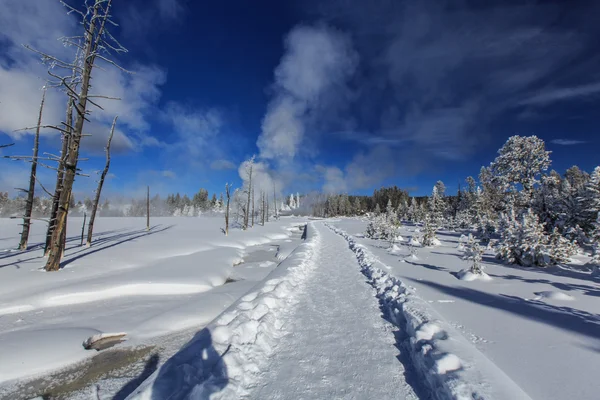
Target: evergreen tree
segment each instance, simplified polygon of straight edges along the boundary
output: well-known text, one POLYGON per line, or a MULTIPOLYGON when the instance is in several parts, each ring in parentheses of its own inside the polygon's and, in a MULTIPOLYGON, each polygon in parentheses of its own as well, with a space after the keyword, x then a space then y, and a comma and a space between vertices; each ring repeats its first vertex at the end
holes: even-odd
POLYGON ((547 253, 548 238, 545 233, 543 224, 540 223, 537 215, 529 208, 521 218, 516 218, 514 211, 504 217, 505 221, 501 224, 503 228, 501 234, 501 239, 496 249, 497 257, 504 260, 509 263, 516 263, 520 265, 529 266, 534 265, 541 266, 545 266, 550 263, 550 259, 547 253))
POLYGON ((474 274, 483 274, 484 270, 484 266, 482 264, 482 257, 486 249, 482 247, 476 241, 470 233, 467 243, 465 247, 465 251, 463 255, 463 259, 472 261, 472 264, 470 268, 470 272, 474 274))

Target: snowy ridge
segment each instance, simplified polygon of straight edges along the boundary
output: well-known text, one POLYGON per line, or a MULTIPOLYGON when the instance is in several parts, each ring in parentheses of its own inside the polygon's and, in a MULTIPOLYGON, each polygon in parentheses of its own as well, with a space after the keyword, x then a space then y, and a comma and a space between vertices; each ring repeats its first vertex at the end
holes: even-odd
POLYGON ((128 399, 139 399, 168 398, 172 400, 188 398, 201 399, 240 398, 248 395, 253 387, 261 370, 273 352, 278 339, 287 334, 281 316, 295 304, 295 294, 298 288, 310 274, 313 268, 314 247, 319 240, 318 234, 308 225, 307 229, 306 242, 300 245, 263 281, 230 307, 204 329, 176 355, 145 381, 128 399))
POLYGON ((383 271, 390 268, 379 261, 363 246, 357 243, 344 231, 327 224, 330 229, 344 238, 348 243, 349 247, 355 254, 363 272, 371 286, 375 289, 383 310, 392 323, 400 328, 408 337, 404 342, 403 348, 408 352, 415 370, 433 398, 437 400, 468 400, 515 399, 532 400, 515 383, 449 325, 445 321, 435 320, 431 317, 431 310, 427 303, 416 295, 398 279, 383 271))

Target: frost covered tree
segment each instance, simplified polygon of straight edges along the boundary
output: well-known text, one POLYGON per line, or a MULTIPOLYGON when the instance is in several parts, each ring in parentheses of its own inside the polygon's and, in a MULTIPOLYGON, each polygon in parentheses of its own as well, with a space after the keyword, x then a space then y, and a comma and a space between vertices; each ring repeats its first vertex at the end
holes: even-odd
POLYGON ((565 238, 559 231, 557 227, 555 227, 549 237, 547 247, 547 251, 549 258, 549 262, 552 264, 561 264, 570 262, 570 257, 577 253, 577 245, 570 241, 565 238))
POLYGON ((443 194, 440 194, 439 190, 441 189, 446 190, 441 181, 437 181, 439 182, 433 187, 432 194, 428 200, 428 215, 430 218, 430 223, 434 225, 434 229, 439 229, 444 225, 445 203, 443 197, 442 199, 443 194))
POLYGON ((587 232, 592 233, 597 216, 600 211, 600 166, 597 166, 594 170, 581 195, 578 200, 581 206, 581 210, 582 214, 581 218, 582 220, 581 224, 583 229, 587 232))
POLYGON ((540 223, 537 215, 530 208, 520 218, 516 218, 513 210, 503 218, 501 236, 501 238, 496 249, 496 256, 504 260, 509 263, 514 263, 525 266, 537 265, 538 266, 546 266, 551 262, 547 252, 548 238, 544 231, 544 226, 540 223))
POLYGON ((436 246, 440 244, 440 243, 436 236, 436 229, 434 225, 431 221, 430 214, 426 213, 424 218, 424 222, 422 239, 421 243, 423 247, 427 247, 436 246))
POLYGON ((473 236, 470 233, 467 244, 465 246, 465 251, 462 258, 473 262, 470 268, 470 273, 482 275, 484 271, 484 267, 482 264, 482 257, 485 251, 485 248, 480 246, 473 236))
POLYGON ((532 198, 535 185, 539 183, 539 178, 542 173, 547 170, 550 164, 549 151, 545 151, 545 145, 544 141, 536 136, 511 136, 498 152, 499 154, 496 158, 490 165, 490 171, 493 176, 493 181, 501 190, 516 194, 518 191, 518 185, 522 187, 520 203, 526 205, 532 198))
POLYGON ((377 215, 381 214, 381 210, 379 204, 376 204, 376 206, 374 212, 377 215))

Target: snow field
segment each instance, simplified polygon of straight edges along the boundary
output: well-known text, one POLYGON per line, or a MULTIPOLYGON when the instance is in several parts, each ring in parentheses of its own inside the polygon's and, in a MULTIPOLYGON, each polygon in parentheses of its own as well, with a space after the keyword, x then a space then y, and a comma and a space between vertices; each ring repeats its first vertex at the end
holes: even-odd
POLYGON ((273 352, 278 340, 287 333, 280 316, 294 305, 297 290, 310 274, 313 266, 314 248, 319 240, 318 234, 309 225, 306 241, 295 249, 268 277, 265 281, 259 284, 229 308, 174 357, 148 379, 128 399, 169 398, 173 400, 187 398, 198 399, 207 398, 210 394, 212 399, 230 399, 248 396, 259 373, 273 352))
MULTIPOLYGON (((270 249, 273 241, 289 240, 291 234, 302 223, 301 219, 283 219, 245 232, 233 230, 227 238, 220 233, 222 218, 157 218, 152 221, 161 224, 148 232, 135 228, 143 220, 132 218, 98 218, 97 233, 91 249, 78 246, 81 220, 70 218, 69 239, 64 266, 60 271, 51 273, 40 270, 44 262, 41 246, 45 232, 43 224, 34 223, 32 233, 32 248, 26 252, 0 250, 0 398, 22 382, 20 378, 32 379, 44 373, 55 371, 94 356, 98 352, 85 350, 81 344, 88 338, 120 332, 125 333, 128 346, 160 343, 165 336, 207 324, 249 290, 275 267, 277 260, 272 252, 272 261, 264 261, 236 266, 247 256, 246 252, 258 248, 270 249)), ((4 246, 15 247, 18 240, 18 221, 0 219, 4 246)), ((287 248, 296 245, 285 241, 287 248)))
POLYGON ((407 287, 401 281, 385 272, 391 268, 378 261, 364 246, 357 243, 342 230, 329 225, 330 229, 346 239, 349 247, 355 254, 363 273, 367 278, 369 283, 376 291, 376 295, 389 319, 408 336, 404 343, 404 349, 408 351, 414 368, 434 399, 439 400, 497 399, 531 399, 517 385, 454 329, 441 318, 432 318, 434 312, 429 305, 415 294, 413 289, 407 287))

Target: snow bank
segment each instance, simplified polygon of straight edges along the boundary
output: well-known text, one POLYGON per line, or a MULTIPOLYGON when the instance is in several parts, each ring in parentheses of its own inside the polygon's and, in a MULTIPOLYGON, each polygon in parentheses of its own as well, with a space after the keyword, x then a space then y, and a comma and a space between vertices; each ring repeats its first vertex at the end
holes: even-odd
POLYGON ((399 280, 383 271, 389 268, 376 259, 365 247, 355 242, 350 236, 340 229, 327 225, 335 232, 345 238, 358 260, 363 273, 375 290, 384 311, 392 322, 408 335, 403 344, 409 355, 416 372, 430 393, 431 397, 436 400, 508 399, 515 400, 519 399, 530 400, 528 395, 463 337, 444 321, 436 320, 431 317, 432 310, 427 303, 414 294, 413 290, 407 287, 399 280))
POLYGON ((483 272, 477 274, 472 272, 468 269, 462 269, 456 273, 457 278, 464 281, 473 281, 477 280, 486 281, 491 281, 492 279, 487 273, 483 272))
POLYGON ((174 399, 191 398, 239 398, 247 395, 261 370, 273 352, 278 340, 286 333, 281 320, 283 313, 295 303, 294 295, 298 287, 306 280, 313 268, 314 245, 320 240, 313 229, 307 227, 307 241, 299 246, 262 282, 230 307, 219 317, 196 335, 192 341, 143 383, 128 399, 170 398, 174 399))
POLYGON ((537 296, 533 299, 536 300, 540 300, 545 299, 561 301, 572 301, 576 299, 572 296, 566 293, 558 291, 542 291, 540 292, 533 293, 537 296))

